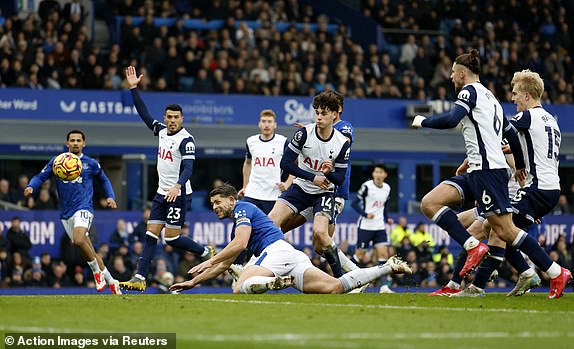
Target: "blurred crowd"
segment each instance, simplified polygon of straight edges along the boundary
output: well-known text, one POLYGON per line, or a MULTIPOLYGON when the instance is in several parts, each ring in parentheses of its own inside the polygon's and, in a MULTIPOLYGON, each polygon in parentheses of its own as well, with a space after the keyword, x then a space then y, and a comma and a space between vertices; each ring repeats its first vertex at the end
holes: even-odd
MULTIPOLYGON (((71 241, 67 235, 63 233, 59 246, 59 259, 47 253, 42 253, 38 256, 31 256, 29 252, 32 246, 28 232, 21 228, 19 216, 15 216, 11 219, 10 227, 0 234, 0 287, 50 287, 54 288, 69 287, 94 287, 93 277, 83 258, 80 250, 71 241)), ((147 221, 150 212, 149 208, 144 208, 142 215, 142 221, 128 233, 125 220, 119 219, 114 230, 107 241, 99 241, 97 232, 93 227, 90 231, 90 238, 107 267, 114 278, 123 281, 129 279, 136 268, 138 259, 142 253, 147 221)), ((162 241, 158 249, 149 275, 150 285, 167 292, 167 287, 175 282, 180 282, 188 279, 187 271, 202 261, 199 257, 186 251, 178 249, 166 244, 162 241)), ((232 277, 226 274, 203 284, 207 286, 230 286, 232 277)), ((185 236, 189 236, 189 227, 184 226, 181 233, 185 236)))
MULTIPOLYGON (((202 93, 276 95, 312 95, 330 87, 351 98, 453 99, 453 92, 449 77, 453 58, 471 47, 479 49, 483 62, 482 80, 502 101, 510 101, 510 82, 513 72, 527 68, 539 72, 546 81, 545 103, 573 103, 572 27, 567 20, 574 14, 571 1, 519 1, 513 0, 476 2, 468 0, 414 1, 362 0, 362 13, 388 30, 383 44, 363 47, 353 41, 343 20, 330 19, 309 5, 301 5, 295 0, 244 0, 178 1, 108 0, 106 15, 113 33, 115 26, 115 16, 123 16, 117 44, 101 47, 94 45, 84 20, 84 12, 65 11, 57 6, 41 5, 41 11, 24 19, 7 18, 0 32, 0 83, 4 86, 33 88, 122 89, 122 69, 128 65, 135 65, 144 75, 141 89, 157 91, 182 91, 202 93), (184 27, 184 19, 223 20, 222 28, 210 30, 191 30, 184 27), (316 24, 316 28, 291 26, 283 32, 277 29, 276 23, 297 23, 316 24), (173 26, 156 26, 153 18, 177 18, 173 26), (143 23, 134 26, 133 16, 144 17, 143 23), (335 32, 327 30, 328 23, 337 24, 335 32), (247 24, 258 23, 256 30, 247 24)), ((41 3, 58 3, 46 0, 41 3)))

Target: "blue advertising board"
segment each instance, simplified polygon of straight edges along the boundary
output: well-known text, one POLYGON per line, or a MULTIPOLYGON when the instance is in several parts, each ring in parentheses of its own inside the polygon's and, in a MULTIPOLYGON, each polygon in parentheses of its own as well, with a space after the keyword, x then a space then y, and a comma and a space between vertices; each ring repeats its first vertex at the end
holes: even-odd
MULTIPOLYGON (((47 252, 54 256, 59 256, 60 240, 64 233, 57 211, 30 211, 26 212, 6 211, 0 211, 0 231, 6 232, 10 225, 10 221, 13 216, 19 216, 21 220, 21 226, 29 236, 32 243, 31 256, 39 255, 43 252, 47 252)), ((233 225, 231 220, 218 220, 213 212, 192 212, 186 217, 190 228, 190 237, 202 244, 212 244, 220 248, 224 247, 229 241, 231 230, 233 225)), ((103 243, 109 242, 110 237, 114 230, 118 219, 125 219, 127 230, 130 234, 141 219, 141 213, 132 211, 97 211, 94 220, 94 232, 97 236, 96 247, 103 243)), ((550 246, 558 239, 559 235, 565 235, 568 243, 573 243, 574 221, 574 216, 549 216, 544 219, 544 223, 541 227, 541 233, 546 236, 547 245, 550 246)), ((426 223, 426 228, 433 238, 437 246, 446 245, 455 256, 462 248, 439 227, 421 215, 406 215, 410 229, 414 230, 418 222, 426 223)), ((333 240, 338 244, 344 241, 353 248, 357 241, 357 214, 343 212, 338 221, 333 240)), ((312 223, 306 224, 286 234, 286 239, 299 249, 312 246, 312 223)), ((390 215, 397 221, 397 215, 390 215)))
MULTIPOLYGON (((140 122, 129 91, 52 90, 39 90, 7 88, 0 95, 0 119, 55 120, 79 121, 140 122)), ((181 104, 187 122, 202 124, 252 125, 254 116, 258 116, 262 109, 273 109, 278 117, 278 125, 289 126, 296 122, 308 123, 314 121, 314 111, 312 107, 312 97, 292 96, 275 97, 244 95, 222 95, 175 93, 141 93, 151 114, 158 118, 162 117, 165 105, 172 103, 181 104)), ((349 99, 345 101, 344 119, 352 123, 355 128, 374 128, 397 129, 409 127, 409 122, 405 115, 406 106, 412 104, 425 104, 421 101, 390 99, 349 99)), ((565 116, 574 114, 574 105, 547 105, 547 109, 558 118, 562 132, 574 132, 574 120, 565 116)), ((514 115, 515 105, 505 103, 504 108, 506 115, 514 115)), ((448 110, 450 103, 442 103, 441 109, 448 110)))

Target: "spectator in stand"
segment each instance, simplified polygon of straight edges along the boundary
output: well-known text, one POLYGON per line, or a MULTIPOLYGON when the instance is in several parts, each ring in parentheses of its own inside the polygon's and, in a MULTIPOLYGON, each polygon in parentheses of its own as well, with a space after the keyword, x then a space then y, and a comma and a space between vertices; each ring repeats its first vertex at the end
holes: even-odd
POLYGON ((6 201, 11 203, 15 203, 14 199, 13 198, 13 193, 10 188, 10 184, 8 180, 3 178, 1 179, 0 180, 0 201, 6 201))
POLYGON ((131 275, 130 271, 126 268, 124 261, 124 259, 119 255, 118 255, 113 258, 112 267, 110 271, 114 278, 118 280, 122 280, 122 281, 130 279, 131 275))
POLYGON ((77 287, 86 287, 87 284, 85 278, 82 267, 78 265, 78 266, 75 267, 73 277, 71 282, 72 286, 77 287))
POLYGON ((561 234, 553 246, 552 251, 557 253, 558 257, 557 263, 563 267, 567 269, 572 270, 573 264, 573 257, 571 252, 568 247, 566 240, 566 236, 561 234))
POLYGON ((11 225, 6 234, 6 239, 7 239, 12 253, 19 253, 26 262, 30 262, 31 260, 29 255, 29 251, 32 246, 30 239, 27 233, 22 229, 20 225, 21 221, 18 216, 14 216, 11 220, 11 225))
POLYGON ((16 204, 20 206, 26 206, 26 198, 24 194, 24 189, 28 186, 29 180, 28 176, 24 174, 20 174, 18 178, 18 186, 14 193, 14 197, 13 198, 16 204))
POLYGON ((48 277, 51 275, 52 271, 51 267, 52 261, 51 255, 47 252, 43 252, 40 256, 40 266, 46 277, 48 277))
POLYGON ((8 258, 9 254, 6 248, 0 246, 0 288, 3 288, 5 280, 9 277, 9 267, 10 267, 8 258))
POLYGON ((10 244, 7 238, 6 237, 6 232, 0 230, 0 249, 4 249, 8 251, 10 251, 10 244))
POLYGON ((434 240, 430 234, 430 233, 425 230, 425 224, 422 222, 418 222, 416 230, 409 236, 412 245, 416 247, 420 250, 429 250, 431 253, 434 249, 435 244, 434 240))
POLYGON ((71 281, 69 277, 66 273, 67 267, 63 262, 57 262, 52 264, 52 274, 48 281, 48 286, 54 288, 70 287, 72 285, 71 281))
POLYGON ((147 230, 147 222, 149 218, 150 212, 150 208, 149 206, 145 206, 142 210, 142 219, 133 230, 132 234, 129 235, 129 244, 132 244, 139 241, 139 242, 143 242, 145 239, 145 234, 147 230))
POLYGON ((110 248, 114 251, 119 247, 123 245, 128 247, 129 243, 129 239, 130 235, 127 230, 125 219, 119 218, 116 223, 116 227, 113 233, 111 234, 109 244, 110 242, 110 248))
POLYGON ((83 6, 79 0, 72 0, 64 5, 62 12, 62 16, 65 21, 75 22, 84 20, 86 14, 83 6))
POLYGON ((28 269, 24 274, 24 275, 23 279, 26 287, 46 287, 47 285, 47 281, 42 270, 39 266, 36 266, 31 269, 28 269))
MULTIPOLYGON (((397 225, 392 229, 391 234, 391 241, 393 246, 398 246, 402 245, 405 236, 408 240, 413 233, 412 230, 408 229, 407 224, 407 220, 405 216, 399 217, 397 225)), ((409 242, 410 245, 410 239, 409 242)))
POLYGON ((28 207, 33 209, 36 210, 55 210, 57 209, 57 205, 52 199, 50 195, 50 193, 48 189, 41 189, 36 200, 33 200, 30 196, 31 202, 32 200, 33 205, 32 207, 28 206, 28 207))
POLYGON ((559 198, 558 202, 556 206, 552 211, 551 214, 554 215, 569 215, 573 213, 574 211, 572 207, 569 203, 567 199, 566 195, 562 194, 559 198))

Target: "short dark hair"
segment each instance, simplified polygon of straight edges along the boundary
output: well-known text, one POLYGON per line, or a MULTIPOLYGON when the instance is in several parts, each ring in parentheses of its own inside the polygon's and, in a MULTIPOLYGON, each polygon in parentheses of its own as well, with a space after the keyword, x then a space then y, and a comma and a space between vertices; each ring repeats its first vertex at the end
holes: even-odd
POLYGON ((373 165, 372 170, 373 171, 378 168, 382 169, 383 170, 388 173, 388 169, 387 168, 384 164, 380 163, 376 163, 378 164, 373 165))
POLYGON ((215 196, 218 195, 225 197, 233 197, 237 200, 237 191, 233 186, 228 183, 225 183, 215 188, 210 191, 209 196, 210 198, 215 196))
POLYGON ((84 142, 86 138, 84 133, 80 130, 74 129, 67 133, 66 140, 68 141, 70 137, 70 135, 75 134, 80 134, 82 138, 82 139, 84 142))
POLYGON ((463 65, 475 74, 479 75, 481 68, 481 64, 480 60, 479 53, 476 49, 471 49, 468 53, 462 54, 456 57, 455 62, 457 64, 463 65))
POLYGON ((315 110, 320 109, 327 109, 335 112, 339 112, 339 107, 342 106, 338 96, 336 95, 334 91, 330 90, 325 90, 316 95, 313 99, 313 107, 315 110))
POLYGON ((182 107, 178 104, 170 104, 165 107, 164 113, 169 110, 170 111, 179 111, 181 114, 183 111, 182 107))

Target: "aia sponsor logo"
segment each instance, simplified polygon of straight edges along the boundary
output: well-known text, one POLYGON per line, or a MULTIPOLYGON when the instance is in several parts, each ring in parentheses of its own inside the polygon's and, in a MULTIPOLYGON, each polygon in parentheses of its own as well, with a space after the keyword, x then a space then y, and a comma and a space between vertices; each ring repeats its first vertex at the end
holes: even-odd
POLYGON ((158 150, 158 158, 163 160, 173 162, 173 158, 172 154, 170 150, 162 149, 164 148, 159 147, 158 150))
POLYGON ((254 167, 277 167, 273 158, 257 157, 256 157, 253 164, 254 167))

